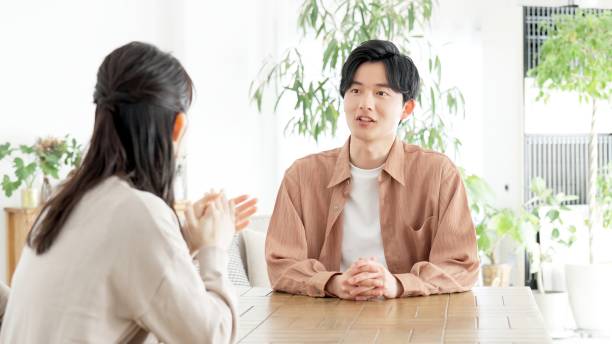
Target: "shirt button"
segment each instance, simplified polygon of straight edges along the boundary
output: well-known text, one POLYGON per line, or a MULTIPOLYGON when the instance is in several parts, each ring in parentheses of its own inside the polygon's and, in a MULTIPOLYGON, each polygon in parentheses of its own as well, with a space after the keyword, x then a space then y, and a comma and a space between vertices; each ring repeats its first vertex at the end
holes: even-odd
POLYGON ((341 208, 337 205, 334 206, 334 211, 337 211, 341 208))

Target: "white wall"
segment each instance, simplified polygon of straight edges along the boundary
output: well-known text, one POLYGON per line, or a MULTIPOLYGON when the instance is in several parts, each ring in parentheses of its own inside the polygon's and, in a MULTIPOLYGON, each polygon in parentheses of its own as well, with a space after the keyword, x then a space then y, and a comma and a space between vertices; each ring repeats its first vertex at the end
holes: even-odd
MULTIPOLYGON (((93 125, 93 110, 92 97, 97 68, 106 54, 116 47, 133 40, 140 40, 157 44, 163 49, 177 51, 180 59, 180 40, 176 39, 175 29, 182 14, 182 1, 167 2, 146 0, 122 1, 4 1, 0 2, 0 118, 0 142, 32 144, 38 136, 63 136, 69 133, 83 143, 87 142, 93 125)), ((6 274, 6 233, 4 212, 0 212, 0 278, 4 281, 6 274)), ((19 195, 7 198, 0 192, 0 208, 20 205, 19 195)), ((2 174, 11 169, 5 160, 0 166, 2 174)))

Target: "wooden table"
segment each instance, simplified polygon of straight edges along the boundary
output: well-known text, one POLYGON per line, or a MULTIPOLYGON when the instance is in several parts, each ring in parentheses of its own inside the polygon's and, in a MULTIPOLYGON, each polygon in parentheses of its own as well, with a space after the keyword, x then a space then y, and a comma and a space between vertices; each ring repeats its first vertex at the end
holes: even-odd
POLYGON ((357 302, 328 298, 313 298, 272 292, 269 288, 243 288, 238 289, 240 322, 238 332, 239 343, 407 343, 550 343, 551 341, 530 289, 523 287, 495 288, 488 287, 476 288, 470 292, 398 299, 357 302))

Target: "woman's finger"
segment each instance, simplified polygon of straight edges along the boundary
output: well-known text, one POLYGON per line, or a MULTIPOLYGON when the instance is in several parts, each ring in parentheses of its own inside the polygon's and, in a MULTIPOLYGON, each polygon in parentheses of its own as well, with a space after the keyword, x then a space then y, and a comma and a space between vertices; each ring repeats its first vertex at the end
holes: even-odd
POLYGON ((235 222, 235 207, 234 203, 230 202, 227 202, 227 205, 229 209, 229 213, 233 221, 234 220, 235 222))
POLYGON ((250 221, 248 220, 243 220, 241 221, 237 221, 235 226, 237 231, 241 231, 247 227, 250 223, 250 221))
POLYGON ((243 203, 235 202, 233 199, 232 202, 237 206, 237 210, 239 211, 243 211, 250 208, 255 206, 258 202, 259 201, 255 198, 253 198, 243 203))
POLYGON ((185 210, 184 212, 187 225, 186 227, 192 227, 196 225, 197 221, 194 212, 193 206, 190 202, 186 204, 185 210))
POLYGON ((242 211, 237 209, 236 210, 236 219, 239 220, 244 220, 250 217, 254 214, 256 213, 257 209, 256 207, 253 207, 242 211))
POLYGON ((237 205, 238 205, 244 202, 248 199, 249 196, 246 194, 242 194, 244 195, 240 195, 231 199, 230 201, 237 205))

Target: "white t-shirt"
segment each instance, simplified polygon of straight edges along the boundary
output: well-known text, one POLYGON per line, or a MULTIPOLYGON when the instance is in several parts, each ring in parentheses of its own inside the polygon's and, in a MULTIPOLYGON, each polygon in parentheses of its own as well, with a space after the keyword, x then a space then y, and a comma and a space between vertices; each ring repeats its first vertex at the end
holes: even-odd
POLYGON ((361 169, 351 164, 351 191, 343 210, 343 232, 341 250, 342 255, 341 264, 341 271, 345 271, 351 264, 359 258, 375 257, 377 262, 386 267, 386 263, 382 241, 380 225, 379 188, 378 178, 382 170, 383 166, 368 170, 361 169))

